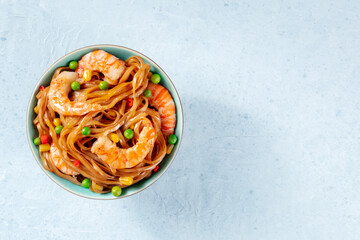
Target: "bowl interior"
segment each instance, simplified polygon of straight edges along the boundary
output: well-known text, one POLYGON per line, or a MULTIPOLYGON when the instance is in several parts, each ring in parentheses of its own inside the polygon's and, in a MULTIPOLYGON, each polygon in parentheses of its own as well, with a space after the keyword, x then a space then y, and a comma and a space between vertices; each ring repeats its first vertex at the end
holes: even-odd
POLYGON ((76 50, 64 56, 54 63, 43 75, 36 85, 29 102, 27 113, 27 137, 34 156, 39 165, 48 176, 57 184, 67 190, 77 195, 84 197, 95 199, 117 199, 126 197, 134 194, 146 188, 156 181, 166 170, 169 167, 179 148, 182 137, 183 123, 183 118, 181 102, 177 92, 172 82, 163 70, 153 61, 144 55, 134 50, 119 46, 109 45, 94 45, 76 50), (122 195, 116 198, 110 193, 102 194, 98 194, 80 186, 74 184, 44 169, 41 159, 39 155, 38 147, 33 144, 33 139, 39 136, 37 130, 33 124, 33 121, 36 116, 33 109, 36 105, 37 99, 35 97, 41 85, 48 86, 50 83, 53 73, 58 67, 65 66, 72 60, 79 60, 84 55, 96 49, 101 49, 110 53, 123 60, 135 55, 140 56, 145 62, 150 64, 152 72, 158 73, 161 77, 161 84, 168 89, 172 96, 176 105, 177 122, 175 132, 178 137, 178 141, 170 155, 166 155, 160 165, 160 170, 156 173, 152 174, 152 176, 124 189, 122 195))

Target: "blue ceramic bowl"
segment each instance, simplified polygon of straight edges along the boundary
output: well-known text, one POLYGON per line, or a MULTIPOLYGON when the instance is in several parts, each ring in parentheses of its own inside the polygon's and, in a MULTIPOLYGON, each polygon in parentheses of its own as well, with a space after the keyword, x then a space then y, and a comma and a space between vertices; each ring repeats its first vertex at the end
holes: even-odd
POLYGON ((168 76, 156 63, 146 56, 134 50, 125 47, 113 45, 93 45, 76 50, 62 57, 49 67, 40 79, 35 86, 28 105, 26 121, 27 132, 27 136, 31 151, 40 167, 51 180, 66 190, 76 195, 92 199, 97 199, 101 200, 125 198, 141 191, 150 186, 161 177, 170 165, 178 152, 182 138, 183 128, 183 115, 181 101, 173 83, 168 76), (102 194, 98 194, 80 186, 74 184, 64 179, 59 177, 53 173, 45 170, 39 155, 38 147, 33 144, 33 139, 39 136, 37 130, 33 124, 33 121, 36 116, 33 110, 37 103, 36 95, 40 85, 48 86, 49 85, 54 72, 58 67, 67 66, 71 60, 80 60, 82 56, 96 49, 101 49, 110 53, 123 60, 135 55, 140 56, 145 62, 150 64, 152 72, 158 73, 161 77, 161 84, 168 89, 172 96, 176 105, 177 123, 175 133, 178 137, 178 141, 170 155, 166 155, 160 165, 160 170, 152 176, 124 189, 122 195, 119 197, 115 197, 110 193, 102 194))

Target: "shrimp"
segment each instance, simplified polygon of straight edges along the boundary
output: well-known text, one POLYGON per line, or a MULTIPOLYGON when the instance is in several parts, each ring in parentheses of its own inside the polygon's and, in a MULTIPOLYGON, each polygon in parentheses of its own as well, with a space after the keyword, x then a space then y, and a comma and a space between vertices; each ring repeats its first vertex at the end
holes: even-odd
POLYGON ((149 104, 157 109, 160 115, 161 123, 161 130, 166 140, 171 133, 173 135, 176 124, 176 112, 175 104, 168 90, 162 86, 158 84, 149 83, 148 88, 151 92, 151 96, 147 99, 149 100, 149 104))
POLYGON ((71 89, 71 83, 79 78, 78 77, 77 73, 65 71, 61 73, 51 82, 48 95, 49 99, 49 103, 54 110, 59 113, 65 115, 80 116, 92 111, 98 111, 102 109, 101 104, 93 104, 77 101, 79 102, 72 101, 67 97, 71 89))
POLYGON ((67 164, 62 160, 59 149, 58 149, 54 143, 52 143, 50 149, 50 158, 58 169, 65 174, 74 176, 80 174, 76 172, 69 168, 67 164))
POLYGON ((106 80, 109 84, 116 85, 119 79, 125 70, 126 67, 124 62, 113 55, 102 50, 97 50, 84 55, 79 62, 76 71, 81 77, 84 70, 89 69, 93 71, 98 71, 104 74, 106 80))
POLYGON ((138 142, 132 147, 125 149, 119 148, 106 136, 102 136, 97 139, 94 143, 91 149, 91 152, 96 154, 111 167, 114 169, 119 169, 130 168, 135 166, 143 161, 154 145, 156 136, 155 130, 150 120, 146 118, 142 121, 143 128, 139 136, 138 142))

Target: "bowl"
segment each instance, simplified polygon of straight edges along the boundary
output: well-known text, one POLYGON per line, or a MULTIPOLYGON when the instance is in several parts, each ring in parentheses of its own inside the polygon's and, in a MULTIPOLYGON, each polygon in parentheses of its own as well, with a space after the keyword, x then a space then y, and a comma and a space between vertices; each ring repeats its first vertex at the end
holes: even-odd
POLYGON ((126 47, 114 45, 94 45, 81 48, 71 52, 62 57, 47 69, 35 86, 30 99, 27 110, 26 124, 27 136, 30 148, 34 156, 36 161, 45 174, 58 185, 64 189, 76 195, 87 198, 92 199, 106 200, 113 199, 121 199, 135 194, 147 188, 159 179, 169 167, 174 159, 179 149, 182 138, 183 128, 183 113, 180 98, 174 85, 166 73, 162 69, 161 67, 148 57, 141 53, 126 47), (72 60, 79 60, 84 55, 90 52, 100 49, 110 53, 123 60, 135 55, 140 56, 144 61, 146 63, 150 64, 152 72, 157 72, 161 77, 161 84, 168 89, 172 96, 176 106, 177 124, 175 129, 175 133, 178 137, 178 141, 170 155, 165 155, 165 157, 159 166, 159 171, 153 174, 148 178, 142 180, 135 184, 123 189, 122 195, 118 197, 113 196, 111 192, 103 194, 95 193, 88 189, 74 184, 69 181, 62 178, 53 173, 46 170, 39 155, 38 147, 33 143, 33 139, 38 137, 38 132, 33 122, 36 116, 33 110, 37 103, 36 95, 41 85, 48 86, 50 83, 53 73, 58 67, 65 66, 72 60))

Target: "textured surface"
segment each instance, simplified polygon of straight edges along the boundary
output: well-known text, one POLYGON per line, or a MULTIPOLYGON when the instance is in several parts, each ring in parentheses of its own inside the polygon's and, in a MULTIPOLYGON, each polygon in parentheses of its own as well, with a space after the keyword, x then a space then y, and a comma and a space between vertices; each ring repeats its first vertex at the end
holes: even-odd
POLYGON ((156 1, 147 4, 136 1, 106 1, 106 6, 94 1, 22 1, 0 0, 0 154, 0 239, 108 239, 116 237, 123 239, 208 239, 358 239, 360 219, 360 139, 359 114, 360 64, 360 1, 263 1, 156 1), (97 43, 109 43, 123 45, 140 51, 152 58, 169 74, 178 90, 183 102, 185 121, 184 137, 180 151, 174 163, 161 179, 148 189, 135 196, 120 201, 97 201, 80 198, 67 192, 51 182, 36 164, 25 140, 25 111, 33 86, 45 70, 57 59, 71 50, 97 43))

